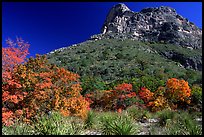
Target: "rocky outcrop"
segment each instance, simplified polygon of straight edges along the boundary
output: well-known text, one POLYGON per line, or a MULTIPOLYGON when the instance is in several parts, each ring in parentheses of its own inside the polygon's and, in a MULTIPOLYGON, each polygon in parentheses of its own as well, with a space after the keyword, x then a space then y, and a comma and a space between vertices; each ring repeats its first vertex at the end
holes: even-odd
POLYGON ((122 4, 116 4, 110 11, 107 16, 103 26, 102 25, 101 34, 92 36, 91 39, 96 39, 94 40, 105 38, 115 38, 126 39, 126 38, 143 41, 156 42, 164 42, 195 49, 199 49, 202 48, 202 30, 198 28, 195 24, 191 22, 187 19, 176 13, 175 9, 168 7, 164 6, 153 8, 146 8, 138 12, 134 12, 129 9, 126 5, 122 4))
POLYGON ((169 59, 173 60, 174 61, 178 62, 183 66, 186 68, 190 69, 194 69, 197 70, 202 71, 202 57, 186 57, 183 55, 175 52, 169 51, 165 52, 160 53, 169 59))

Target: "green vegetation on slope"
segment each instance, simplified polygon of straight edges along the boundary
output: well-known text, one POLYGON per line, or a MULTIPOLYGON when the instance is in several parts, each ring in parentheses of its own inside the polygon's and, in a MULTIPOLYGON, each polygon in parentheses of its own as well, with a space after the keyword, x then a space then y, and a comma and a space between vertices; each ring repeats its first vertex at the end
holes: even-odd
MULTIPOLYGON (((173 77, 177 78, 181 78, 188 81, 190 85, 202 83, 202 78, 201 71, 197 71, 190 69, 186 69, 181 67, 180 63, 168 59, 160 54, 160 52, 171 51, 181 54, 185 55, 187 57, 192 56, 192 58, 198 56, 202 56, 201 51, 187 49, 173 45, 158 44, 154 44, 143 42, 135 41, 128 39, 124 40, 114 39, 101 39, 103 40, 91 41, 87 41, 68 48, 66 50, 58 51, 52 54, 49 54, 48 57, 49 62, 65 68, 76 73, 80 74, 82 82, 88 76, 96 79, 100 79, 106 83, 106 85, 114 83, 120 83, 123 81, 134 83, 134 82, 149 81, 153 83, 148 83, 142 82, 146 85, 150 84, 150 89, 154 90, 163 85, 166 80, 173 77)), ((141 82, 139 86, 143 86, 141 82)))

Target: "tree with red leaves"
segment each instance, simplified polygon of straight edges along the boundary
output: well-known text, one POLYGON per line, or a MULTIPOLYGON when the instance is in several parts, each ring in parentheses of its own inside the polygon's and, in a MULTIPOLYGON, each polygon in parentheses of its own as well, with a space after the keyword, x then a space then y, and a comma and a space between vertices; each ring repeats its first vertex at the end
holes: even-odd
MULTIPOLYGON (((15 79, 12 74, 15 67, 16 66, 24 62, 28 53, 28 49, 30 45, 20 38, 17 38, 15 43, 10 39, 9 38, 6 42, 8 46, 9 47, 2 48, 2 123, 3 121, 5 125, 9 125, 12 124, 13 120, 11 119, 16 118, 12 115, 16 112, 9 110, 8 108, 13 108, 18 102, 23 100, 24 96, 25 96, 23 91, 22 93, 20 89, 21 87, 20 81, 15 79)), ((17 109, 16 111, 18 113, 22 111, 17 109)))

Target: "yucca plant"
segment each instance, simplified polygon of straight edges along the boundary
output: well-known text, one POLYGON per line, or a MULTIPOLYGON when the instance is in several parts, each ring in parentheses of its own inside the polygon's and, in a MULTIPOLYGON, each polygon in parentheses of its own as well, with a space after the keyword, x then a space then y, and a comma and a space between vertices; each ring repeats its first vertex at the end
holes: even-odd
POLYGON ((191 115, 186 112, 181 111, 180 113, 176 113, 175 118, 175 120, 174 121, 170 121, 168 125, 170 125, 168 129, 167 130, 168 134, 186 135, 201 135, 202 133, 202 126, 198 124, 198 122, 193 119, 191 115))
POLYGON ((111 113, 107 113, 109 112, 103 114, 103 115, 99 117, 101 127, 100 125, 100 128, 103 134, 108 135, 112 135, 111 130, 111 126, 109 126, 112 122, 113 121, 115 120, 117 116, 115 115, 111 115, 111 113))
POLYGON ((58 129, 60 125, 60 123, 59 125, 60 121, 54 121, 56 120, 45 116, 43 117, 36 123, 34 127, 35 127, 36 134, 41 135, 51 135, 55 134, 58 135, 59 133, 58 134, 58 129))
POLYGON ((53 112, 51 116, 45 116, 39 119, 39 121, 34 125, 35 129, 35 134, 40 135, 75 135, 80 134, 80 133, 83 129, 83 123, 79 122, 79 118, 71 117, 64 117, 59 113, 55 112, 54 114, 53 112))
POLYGON ((161 112, 157 112, 157 114, 159 118, 159 124, 162 126, 166 126, 166 125, 168 121, 173 119, 175 116, 175 112, 174 112, 170 110, 167 109, 163 110, 161 112))
POLYGON ((101 129, 103 134, 108 135, 133 135, 137 133, 138 129, 138 127, 132 123, 130 118, 125 116, 120 116, 116 117, 106 117, 102 119, 102 127, 101 129))
POLYGON ((94 123, 94 119, 95 115, 93 111, 91 109, 88 113, 87 117, 84 122, 85 128, 91 128, 92 127, 94 123))
POLYGON ((155 134, 166 135, 201 135, 202 133, 202 126, 198 124, 198 122, 194 120, 193 116, 188 113, 189 112, 182 111, 178 112, 174 112, 169 110, 170 111, 164 111, 158 116, 162 119, 159 120, 161 121, 160 123, 165 123, 165 125, 166 126, 154 125, 157 127, 152 128, 150 132, 152 134, 157 135, 155 134))

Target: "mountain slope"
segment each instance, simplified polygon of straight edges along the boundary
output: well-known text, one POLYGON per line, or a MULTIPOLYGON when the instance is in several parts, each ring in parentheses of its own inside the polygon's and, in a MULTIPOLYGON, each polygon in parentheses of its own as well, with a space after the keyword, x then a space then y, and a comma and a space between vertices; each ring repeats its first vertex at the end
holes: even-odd
POLYGON ((139 77, 146 75, 154 76, 165 75, 161 79, 169 77, 185 78, 188 79, 190 74, 194 75, 195 79, 189 83, 193 83, 197 81, 201 81, 201 71, 197 71, 192 69, 187 69, 178 62, 169 59, 162 54, 168 51, 173 51, 174 48, 176 53, 181 54, 195 58, 202 55, 200 50, 197 51, 184 48, 178 48, 174 45, 162 44, 153 44, 136 41, 128 39, 124 40, 114 39, 103 39, 95 41, 88 41, 72 46, 66 48, 62 50, 57 50, 52 53, 47 55, 49 62, 64 67, 69 70, 77 73, 83 77, 84 76, 88 75, 96 77, 101 77, 105 81, 111 81, 121 79, 127 79, 139 77))

